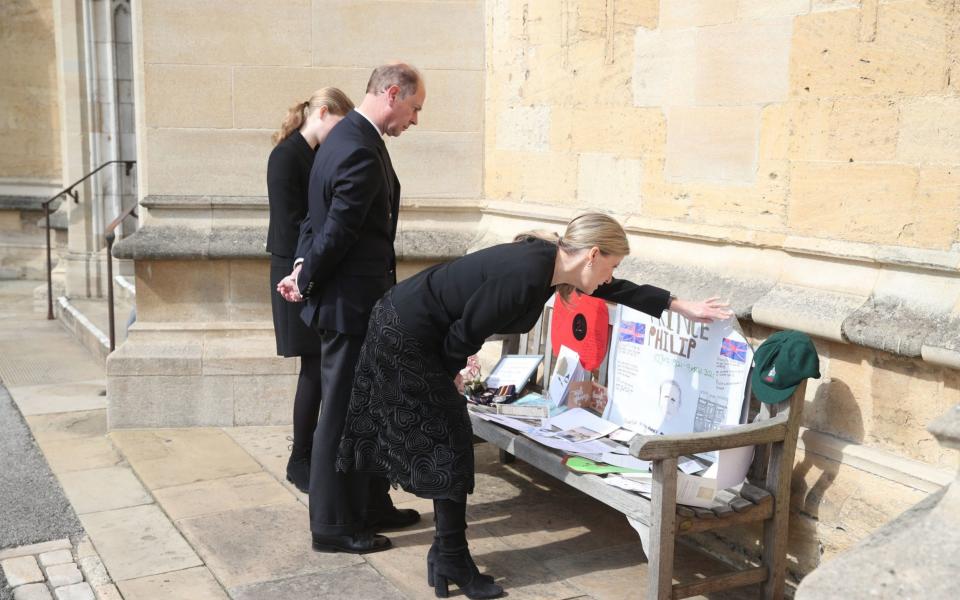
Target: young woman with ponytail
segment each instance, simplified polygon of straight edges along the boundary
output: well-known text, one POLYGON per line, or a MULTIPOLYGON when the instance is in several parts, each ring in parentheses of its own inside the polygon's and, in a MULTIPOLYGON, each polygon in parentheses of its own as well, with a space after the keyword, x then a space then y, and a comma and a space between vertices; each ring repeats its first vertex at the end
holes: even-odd
POLYGON ((337 88, 326 87, 316 91, 309 99, 295 104, 290 108, 279 129, 273 136, 275 146, 270 155, 267 167, 267 182, 269 202, 269 226, 266 249, 271 255, 270 279, 273 317, 278 356, 301 356, 300 371, 294 403, 293 420, 293 445, 287 468, 287 479, 303 492, 307 492, 309 486, 310 460, 314 432, 320 408, 320 339, 299 317, 300 305, 287 303, 276 291, 276 284, 293 269, 301 224, 307 214, 307 191, 309 176, 316 150, 330 131, 354 106, 349 98, 337 88))

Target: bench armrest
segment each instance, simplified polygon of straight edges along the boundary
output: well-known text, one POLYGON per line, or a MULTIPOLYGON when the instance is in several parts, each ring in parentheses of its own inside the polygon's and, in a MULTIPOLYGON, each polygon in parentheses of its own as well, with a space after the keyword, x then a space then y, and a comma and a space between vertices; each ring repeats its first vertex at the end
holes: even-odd
POLYGON ((656 460, 676 457, 704 452, 775 442, 784 440, 787 432, 788 414, 783 413, 768 420, 707 432, 686 434, 635 436, 630 443, 630 455, 643 460, 656 460))

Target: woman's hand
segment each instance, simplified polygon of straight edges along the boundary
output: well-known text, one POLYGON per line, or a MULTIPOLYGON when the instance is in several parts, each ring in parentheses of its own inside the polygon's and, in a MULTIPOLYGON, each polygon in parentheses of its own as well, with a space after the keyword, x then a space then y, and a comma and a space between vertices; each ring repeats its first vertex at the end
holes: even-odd
POLYGON ((708 323, 718 320, 723 320, 728 319, 734 316, 733 312, 729 307, 729 303, 723 302, 717 297, 712 297, 699 302, 680 299, 678 298, 673 300, 670 306, 670 310, 678 313, 690 320, 695 322, 708 323))
POLYGON ((464 393, 464 384, 463 375, 459 372, 454 379, 454 383, 458 392, 462 394, 464 393))

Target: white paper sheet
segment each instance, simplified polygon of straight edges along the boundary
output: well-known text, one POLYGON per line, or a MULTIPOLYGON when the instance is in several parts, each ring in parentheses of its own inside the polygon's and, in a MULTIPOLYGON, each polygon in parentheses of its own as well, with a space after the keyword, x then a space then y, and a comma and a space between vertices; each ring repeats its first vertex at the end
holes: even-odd
POLYGON ((705 466, 694 460, 689 458, 685 459, 681 458, 678 464, 678 468, 684 473, 690 475, 705 470, 705 466))
POLYGON ((610 439, 619 442, 629 443, 637 434, 636 432, 623 428, 620 428, 615 431, 609 435, 610 439))
POLYGON ((627 517, 627 519, 630 524, 637 532, 640 538, 642 547, 645 554, 649 556, 650 550, 650 527, 634 519, 627 517))
POLYGON ((614 474, 605 476, 604 481, 608 484, 618 488, 649 495, 651 491, 652 482, 648 481, 638 480, 624 477, 614 474))
POLYGON ((716 480, 714 479, 688 475, 678 471, 677 476, 677 502, 680 504, 704 508, 708 508, 712 506, 717 489, 716 480))
POLYGON ((546 421, 541 435, 553 435, 563 437, 573 442, 589 441, 608 435, 617 429, 616 425, 597 416, 582 408, 573 408, 546 421))
POLYGON ((569 388, 571 382, 588 380, 591 376, 582 366, 577 352, 561 344, 558 354, 555 370, 551 377, 547 392, 548 398, 552 401, 554 406, 561 406, 565 402, 569 388))
POLYGON ((629 447, 614 441, 607 437, 596 440, 597 444, 602 444, 606 449, 606 451, 618 454, 629 455, 629 447))
POLYGON ((494 413, 478 412, 472 412, 481 418, 518 431, 518 432, 525 433, 534 429, 536 427, 519 419, 517 419, 507 416, 494 413))
POLYGON ((603 452, 601 461, 605 463, 625 468, 635 469, 641 471, 649 470, 651 462, 638 459, 634 457, 627 455, 610 452, 603 452))
POLYGON ((719 452, 718 461, 712 465, 703 475, 704 478, 715 478, 717 489, 725 489, 739 484, 743 482, 753 458, 755 446, 742 447, 723 450, 719 452))

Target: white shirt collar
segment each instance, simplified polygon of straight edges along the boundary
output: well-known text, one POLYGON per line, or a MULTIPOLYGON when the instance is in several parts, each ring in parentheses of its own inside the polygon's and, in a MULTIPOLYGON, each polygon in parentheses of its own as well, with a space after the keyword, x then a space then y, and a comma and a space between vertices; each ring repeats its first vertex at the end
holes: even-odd
POLYGON ((374 128, 377 132, 379 136, 383 137, 383 133, 377 125, 366 115, 358 109, 355 109, 355 111, 366 119, 374 128))

